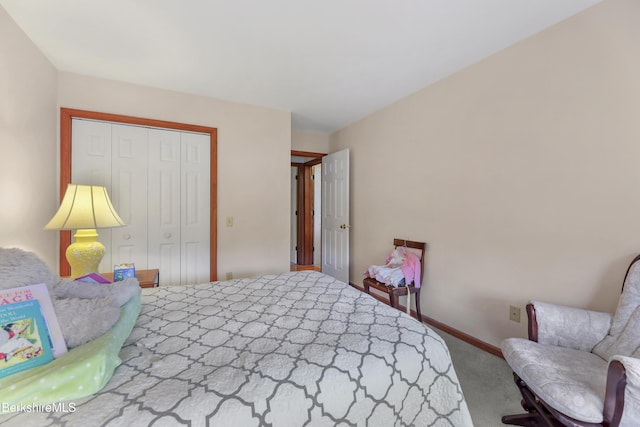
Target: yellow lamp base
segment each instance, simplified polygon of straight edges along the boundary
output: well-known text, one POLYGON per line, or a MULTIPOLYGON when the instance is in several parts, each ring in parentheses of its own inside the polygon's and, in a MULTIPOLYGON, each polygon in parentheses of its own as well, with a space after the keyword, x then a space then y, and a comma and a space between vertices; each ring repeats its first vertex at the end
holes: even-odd
POLYGON ((95 229, 78 229, 74 235, 75 242, 70 245, 66 251, 66 257, 71 267, 71 273, 70 278, 76 278, 90 273, 97 272, 105 250, 104 245, 97 241, 98 234, 95 229))

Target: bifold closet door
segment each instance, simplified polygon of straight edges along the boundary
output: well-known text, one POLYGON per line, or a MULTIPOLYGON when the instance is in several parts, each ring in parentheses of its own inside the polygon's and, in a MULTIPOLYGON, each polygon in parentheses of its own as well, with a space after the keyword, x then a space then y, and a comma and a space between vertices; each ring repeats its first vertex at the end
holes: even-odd
POLYGON ((74 119, 72 123, 72 184, 99 185, 106 187, 113 204, 126 226, 110 229, 98 229, 99 239, 107 249, 100 265, 100 272, 111 272, 115 264, 134 261, 136 268, 147 269, 147 150, 148 140, 146 128, 114 124, 97 121, 74 119))
POLYGON ((181 214, 181 284, 192 284, 208 282, 210 277, 210 151, 210 135, 185 132, 181 132, 181 190, 180 194, 181 214))
MULTIPOLYGON (((72 119, 72 147, 71 160, 72 168, 71 183, 77 184, 105 186, 111 198, 113 197, 111 185, 112 146, 111 135, 112 127, 111 123, 77 119, 72 119)), ((112 271, 113 267, 111 253, 111 229, 98 229, 98 239, 106 248, 105 253, 99 268, 101 273, 112 271)))
POLYGON ((181 283, 181 190, 181 133, 176 131, 149 129, 149 159, 148 182, 149 191, 148 204, 149 213, 148 220, 149 233, 148 238, 149 245, 148 260, 150 266, 157 266, 161 272, 160 276, 161 284, 176 284, 181 283))
POLYGON ((161 271, 160 278, 161 284, 195 284, 209 281, 210 269, 210 261, 209 257, 210 241, 209 209, 210 205, 210 140, 209 135, 165 130, 149 129, 148 210, 148 261, 150 266, 158 266, 161 271))
MULTIPOLYGON (((148 251, 148 179, 148 141, 147 128, 126 125, 112 124, 112 158, 111 181, 111 195, 113 203, 126 226, 111 229, 111 244, 112 264, 117 264, 134 262, 136 269, 148 269, 147 257, 148 251)), ((112 266, 107 271, 114 270, 112 266)))
POLYGON ((72 183, 105 186, 117 211, 127 225, 119 228, 98 230, 100 240, 107 248, 99 272, 111 272, 115 263, 134 262, 137 269, 160 268, 160 285, 202 283, 210 280, 210 135, 88 120, 72 119, 72 183))

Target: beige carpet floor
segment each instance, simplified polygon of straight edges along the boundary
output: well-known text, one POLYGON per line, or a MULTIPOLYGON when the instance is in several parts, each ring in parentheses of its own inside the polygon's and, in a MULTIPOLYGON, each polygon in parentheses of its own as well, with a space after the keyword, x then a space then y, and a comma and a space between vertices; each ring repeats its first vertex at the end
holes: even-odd
POLYGON ((505 426, 501 422, 501 416, 525 412, 520 405, 521 396, 513 380, 512 371, 504 360, 456 338, 436 328, 432 328, 445 340, 450 351, 454 366, 462 387, 471 415, 475 427, 494 427, 505 426))

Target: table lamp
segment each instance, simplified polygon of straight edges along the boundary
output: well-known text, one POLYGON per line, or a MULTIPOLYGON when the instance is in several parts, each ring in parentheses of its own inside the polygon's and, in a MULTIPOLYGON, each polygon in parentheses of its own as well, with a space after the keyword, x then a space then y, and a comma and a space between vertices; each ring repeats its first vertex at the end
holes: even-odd
POLYGON ((74 237, 75 241, 66 249, 66 258, 71 267, 71 278, 75 278, 98 271, 99 264, 104 254, 104 245, 97 241, 98 234, 95 229, 124 226, 126 225, 115 211, 104 186, 96 186, 69 184, 58 211, 44 228, 48 230, 76 230, 74 237))

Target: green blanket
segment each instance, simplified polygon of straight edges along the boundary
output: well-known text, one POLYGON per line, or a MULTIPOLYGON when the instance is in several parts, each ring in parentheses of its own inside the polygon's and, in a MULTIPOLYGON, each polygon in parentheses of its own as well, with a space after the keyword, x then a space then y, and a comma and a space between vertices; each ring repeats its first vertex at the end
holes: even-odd
POLYGON ((115 369, 121 362, 119 355, 120 349, 130 334, 140 311, 141 305, 139 294, 123 306, 119 320, 109 332, 94 340, 71 350, 62 356, 47 364, 11 375, 0 379, 0 388, 3 392, 2 403, 0 413, 14 412, 20 410, 20 405, 42 405, 84 397, 96 393, 104 387, 112 376, 115 369))

